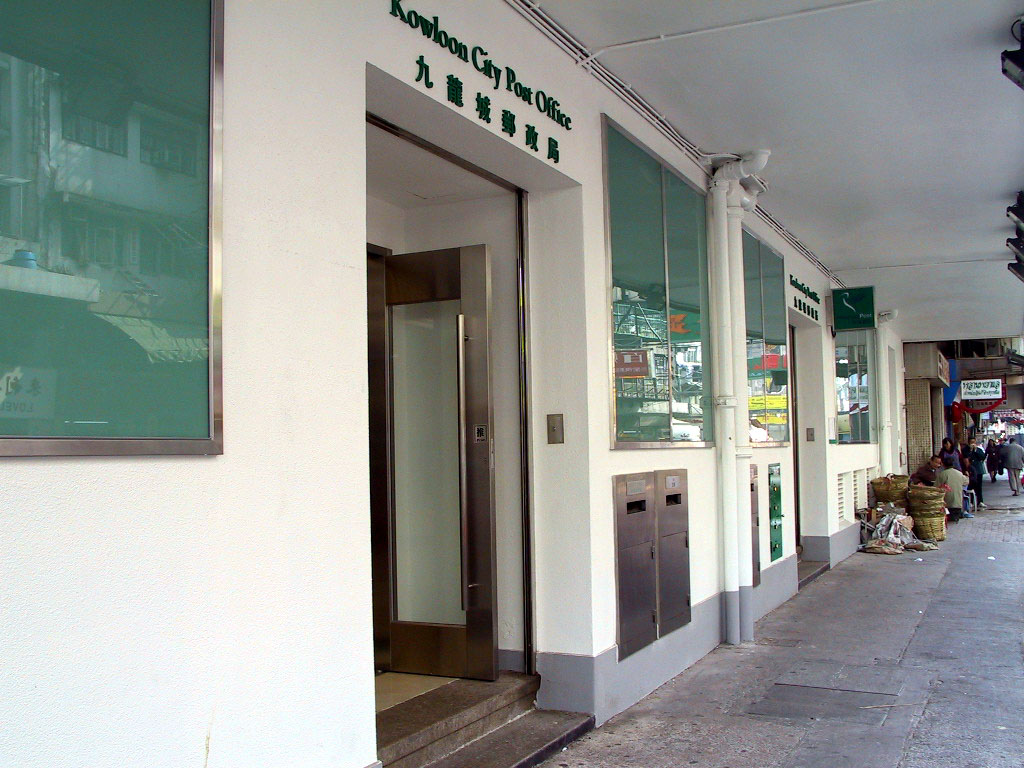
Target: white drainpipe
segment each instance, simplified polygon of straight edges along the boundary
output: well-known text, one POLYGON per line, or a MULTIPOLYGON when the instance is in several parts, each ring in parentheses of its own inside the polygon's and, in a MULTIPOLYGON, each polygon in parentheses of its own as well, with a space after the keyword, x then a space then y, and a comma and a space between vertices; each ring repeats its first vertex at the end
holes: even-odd
POLYGON ((754 640, 754 625, 752 595, 753 583, 750 474, 752 455, 749 433, 749 400, 747 395, 748 365, 746 350, 745 299, 742 229, 743 210, 741 206, 742 188, 735 182, 728 206, 729 242, 729 261, 731 306, 736 307, 732 328, 734 376, 737 390, 737 405, 734 411, 736 435, 736 470, 737 500, 735 512, 737 518, 740 622, 740 634, 742 643, 754 640))
POLYGON ((711 261, 712 348, 715 413, 715 438, 718 456, 718 518, 721 522, 721 546, 723 586, 725 602, 725 642, 735 645, 741 643, 739 589, 736 456, 736 422, 734 412, 737 403, 733 359, 731 292, 729 288, 729 245, 727 216, 729 181, 713 178, 710 185, 711 209, 711 261))
MULTIPOLYGON (((715 221, 716 275, 723 275, 715 284, 715 291, 728 291, 731 313, 726 319, 723 335, 727 341, 720 363, 731 372, 728 382, 732 405, 723 409, 732 411, 728 449, 721 453, 719 470, 722 484, 732 484, 731 493, 723 493, 722 513, 726 569, 726 634, 728 643, 751 642, 754 638, 753 583, 750 476, 752 453, 749 437, 749 403, 747 395, 747 369, 742 221, 745 210, 752 210, 756 204, 756 192, 747 192, 739 182, 764 169, 769 153, 763 149, 746 158, 727 163, 715 171, 712 186, 715 221)), ((728 412, 721 421, 730 421, 728 412)))

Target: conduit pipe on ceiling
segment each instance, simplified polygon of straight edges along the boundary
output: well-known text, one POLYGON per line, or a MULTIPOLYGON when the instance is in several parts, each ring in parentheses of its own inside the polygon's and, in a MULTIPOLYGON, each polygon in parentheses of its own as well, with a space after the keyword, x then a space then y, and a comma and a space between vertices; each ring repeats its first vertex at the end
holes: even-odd
MULTIPOLYGON (((848 1, 814 8, 805 9, 743 21, 734 22, 672 33, 665 33, 638 39, 611 44, 595 51, 581 61, 582 66, 588 65, 606 52, 672 41, 730 30, 738 29, 831 12, 858 6, 887 2, 889 0, 846 0, 848 1)), ((534 3, 538 9, 541 3, 534 3)))
POLYGON ((740 621, 737 504, 736 450, 736 421, 734 413, 737 403, 733 351, 731 292, 729 288, 728 199, 730 181, 713 178, 710 184, 711 210, 711 270, 712 346, 716 441, 718 460, 718 519, 720 523, 720 546, 725 615, 724 639, 728 644, 738 645, 741 641, 740 621))

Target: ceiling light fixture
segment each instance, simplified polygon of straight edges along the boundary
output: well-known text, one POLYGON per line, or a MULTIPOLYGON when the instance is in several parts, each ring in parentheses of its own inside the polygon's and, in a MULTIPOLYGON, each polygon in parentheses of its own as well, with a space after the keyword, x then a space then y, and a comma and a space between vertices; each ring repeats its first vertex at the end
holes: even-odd
POLYGON ((1024 90, 1024 43, 1022 31, 1024 27, 1024 16, 1014 21, 1011 27, 1011 34, 1016 41, 1022 45, 1017 51, 1006 50, 1001 54, 1003 74, 1024 90))
POLYGON ((1016 224, 1018 228, 1024 228, 1024 191, 1017 192, 1017 199, 1016 204, 1007 208, 1006 212, 1008 217, 1016 224))

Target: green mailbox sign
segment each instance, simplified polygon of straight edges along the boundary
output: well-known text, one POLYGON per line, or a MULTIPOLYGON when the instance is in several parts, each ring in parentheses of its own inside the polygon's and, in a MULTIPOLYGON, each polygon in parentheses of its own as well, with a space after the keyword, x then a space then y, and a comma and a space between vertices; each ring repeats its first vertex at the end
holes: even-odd
POLYGON ((832 290, 834 326, 836 331, 844 330, 871 329, 876 327, 876 322, 873 286, 861 287, 836 290, 832 290))

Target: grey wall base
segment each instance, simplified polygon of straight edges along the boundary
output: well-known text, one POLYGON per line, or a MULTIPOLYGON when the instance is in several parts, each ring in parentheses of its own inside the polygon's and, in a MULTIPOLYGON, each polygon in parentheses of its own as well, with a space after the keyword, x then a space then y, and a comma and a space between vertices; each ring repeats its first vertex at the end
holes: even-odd
POLYGON ((379 760, 374 763, 366 767, 367 768, 382 768, 382 764, 379 760))
POLYGON ((755 621, 766 615, 795 595, 798 590, 798 583, 797 556, 794 554, 786 558, 778 561, 761 571, 761 582, 759 586, 753 588, 753 617, 755 621))
POLYGON ((804 549, 803 554, 805 559, 816 561, 829 562, 833 568, 852 554, 857 551, 860 544, 860 523, 851 523, 831 536, 804 536, 802 541, 804 549))
POLYGON ((498 649, 498 660, 499 670, 518 672, 525 672, 526 668, 525 659, 525 652, 521 650, 498 649))
POLYGON ((756 619, 754 612, 753 586, 740 586, 739 591, 739 620, 740 642, 752 642, 754 638, 754 623, 756 619))
POLYGON ((537 670, 541 677, 541 686, 537 699, 540 708, 592 713, 599 725, 643 698, 706 655, 718 645, 722 637, 722 597, 716 595, 692 607, 691 622, 621 661, 617 657, 617 648, 613 647, 595 657, 541 652, 537 654, 537 670))

